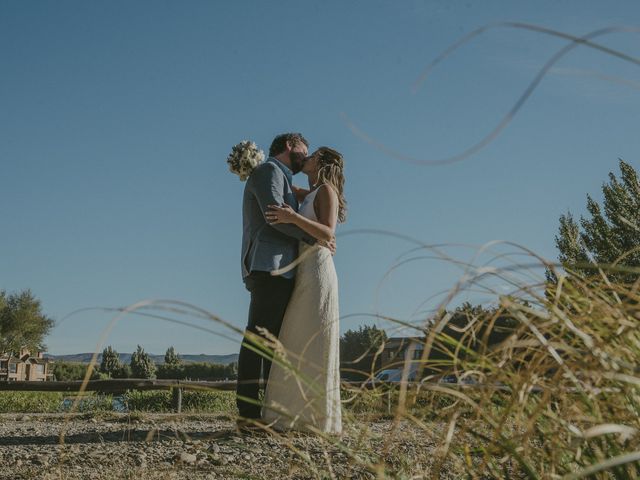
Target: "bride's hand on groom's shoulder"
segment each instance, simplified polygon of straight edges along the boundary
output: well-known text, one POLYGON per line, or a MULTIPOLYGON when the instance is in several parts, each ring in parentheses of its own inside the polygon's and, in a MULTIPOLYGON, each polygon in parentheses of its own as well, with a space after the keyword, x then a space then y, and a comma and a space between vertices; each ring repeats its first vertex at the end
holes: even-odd
POLYGON ((281 205, 283 206, 273 205, 269 205, 265 217, 270 224, 295 223, 296 218, 297 214, 293 208, 286 204, 281 205))

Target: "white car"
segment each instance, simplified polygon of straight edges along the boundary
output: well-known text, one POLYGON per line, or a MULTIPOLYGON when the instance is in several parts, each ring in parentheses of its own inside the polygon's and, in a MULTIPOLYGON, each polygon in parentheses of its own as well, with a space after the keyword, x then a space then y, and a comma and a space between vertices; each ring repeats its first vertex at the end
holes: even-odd
POLYGON ((438 381, 439 383, 462 384, 471 385, 479 383, 474 377, 470 376, 462 376, 462 378, 457 377, 455 374, 448 374, 441 377, 438 381))
MULTIPOLYGON (((401 369, 386 369, 379 372, 374 378, 374 383, 397 383, 401 382, 402 378, 403 370, 401 369)), ((416 374, 415 370, 414 372, 409 372, 407 380, 411 382, 415 380, 416 374)))

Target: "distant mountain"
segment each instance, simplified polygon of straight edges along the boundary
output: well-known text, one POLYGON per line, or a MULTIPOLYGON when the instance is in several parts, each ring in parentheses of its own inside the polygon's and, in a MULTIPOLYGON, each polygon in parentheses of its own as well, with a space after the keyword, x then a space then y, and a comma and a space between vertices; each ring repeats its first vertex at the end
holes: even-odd
MULTIPOLYGON (((216 364, 222 364, 226 365, 237 361, 238 355, 236 352, 235 354, 219 355, 195 354, 181 354, 179 355, 182 360, 189 363, 196 362, 200 362, 216 364)), ((78 354, 58 355, 45 354, 45 358, 50 358, 55 361, 89 363, 93 355, 92 353, 76 353, 78 354)), ((119 353, 121 363, 130 363, 131 353, 119 353)), ((149 354, 156 364, 164 363, 164 355, 149 354)), ((101 360, 102 355, 100 353, 97 360, 98 364, 101 360)))

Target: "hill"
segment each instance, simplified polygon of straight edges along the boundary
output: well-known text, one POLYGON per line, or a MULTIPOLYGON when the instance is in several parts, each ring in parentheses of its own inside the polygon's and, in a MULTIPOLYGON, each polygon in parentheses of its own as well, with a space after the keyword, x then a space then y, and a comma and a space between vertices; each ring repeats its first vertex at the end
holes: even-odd
MULTIPOLYGON (((238 353, 222 355, 194 354, 181 354, 180 357, 184 362, 192 363, 199 362, 217 364, 222 364, 226 365, 237 361, 238 353)), ((50 358, 55 361, 89 363, 94 353, 76 353, 78 354, 57 355, 45 354, 45 358, 50 358)), ((156 364, 160 364, 164 363, 164 354, 160 355, 154 354, 149 354, 156 364)), ((130 363, 131 353, 119 353, 120 361, 127 364, 130 363)), ((99 353, 97 362, 100 363, 102 355, 99 353)))

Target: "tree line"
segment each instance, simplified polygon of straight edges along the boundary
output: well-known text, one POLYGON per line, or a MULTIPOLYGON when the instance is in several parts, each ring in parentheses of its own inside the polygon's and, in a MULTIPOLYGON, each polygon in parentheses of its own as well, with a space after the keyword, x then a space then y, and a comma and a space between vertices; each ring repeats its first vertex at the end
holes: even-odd
MULTIPOLYGON (((100 364, 92 370, 91 379, 130 378, 157 379, 182 379, 210 381, 235 379, 237 374, 237 363, 223 364, 215 364, 204 362, 183 362, 172 346, 167 349, 164 359, 164 363, 157 365, 139 344, 136 351, 132 353, 130 363, 121 363, 119 353, 111 346, 106 347, 102 353, 100 364)), ((57 362, 53 364, 54 380, 61 381, 81 380, 85 377, 89 365, 81 363, 69 362, 57 362)))

